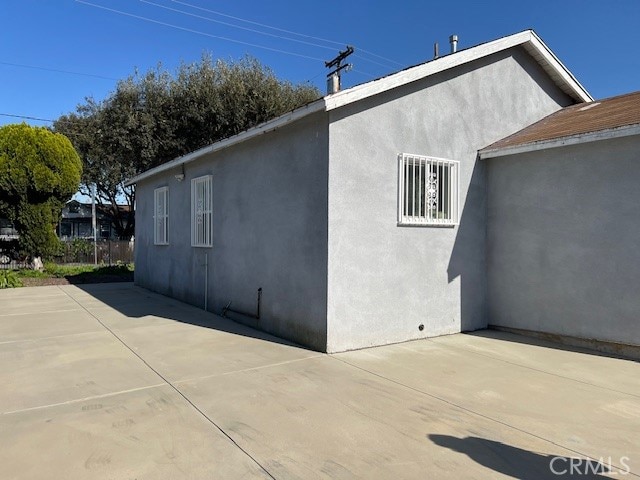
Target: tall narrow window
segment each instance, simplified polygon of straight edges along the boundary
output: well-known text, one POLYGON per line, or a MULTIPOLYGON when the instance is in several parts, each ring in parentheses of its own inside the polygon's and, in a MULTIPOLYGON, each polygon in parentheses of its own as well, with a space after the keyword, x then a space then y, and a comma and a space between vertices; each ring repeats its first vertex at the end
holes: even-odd
POLYGON ((459 207, 459 200, 458 196, 459 186, 459 162, 438 158, 407 154, 399 154, 399 176, 398 223, 405 225, 458 225, 459 207))
POLYGON ((168 245, 168 187, 162 187, 154 190, 154 244, 159 245, 168 245))
POLYGON ((210 247, 212 243, 212 176, 208 175, 192 179, 191 184, 191 236, 192 246, 197 247, 210 247))

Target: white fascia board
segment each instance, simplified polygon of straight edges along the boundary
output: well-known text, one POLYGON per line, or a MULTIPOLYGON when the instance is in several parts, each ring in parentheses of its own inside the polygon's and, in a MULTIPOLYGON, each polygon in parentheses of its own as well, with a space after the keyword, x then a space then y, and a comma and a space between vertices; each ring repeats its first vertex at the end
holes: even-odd
POLYGON ((508 49, 520 45, 526 45, 539 53, 553 71, 557 73, 562 82, 573 92, 575 97, 583 101, 592 101, 593 99, 584 88, 532 30, 527 30, 487 43, 451 54, 439 58, 380 79, 369 82, 325 97, 328 111, 424 78, 441 72, 508 49))
POLYGON ((635 124, 600 131, 580 134, 542 141, 534 142, 526 144, 480 151, 478 156, 481 160, 536 151, 565 146, 623 137, 635 135, 640 135, 640 124, 635 124))
POLYGON ((191 162, 201 157, 210 153, 225 149, 254 137, 277 129, 313 113, 325 110, 325 102, 323 98, 280 116, 257 126, 244 131, 238 134, 177 158, 159 166, 144 172, 126 181, 124 186, 130 186, 144 179, 191 162))
POLYGON ((558 74, 564 82, 576 95, 580 99, 585 102, 592 102, 594 99, 578 81, 575 77, 541 39, 534 31, 529 31, 531 37, 530 41, 530 45, 536 49, 540 54, 553 68, 558 74))

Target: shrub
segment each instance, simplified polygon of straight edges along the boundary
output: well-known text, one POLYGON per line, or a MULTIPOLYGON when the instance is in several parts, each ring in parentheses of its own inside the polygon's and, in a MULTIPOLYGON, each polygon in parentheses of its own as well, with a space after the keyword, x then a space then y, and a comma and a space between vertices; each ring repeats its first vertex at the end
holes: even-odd
POLYGON ((24 286, 15 271, 9 270, 0 270, 0 289, 21 287, 24 286))
POLYGON ((26 256, 39 257, 53 255, 59 248, 59 242, 55 234, 55 226, 58 222, 64 203, 77 191, 81 177, 82 162, 68 138, 42 127, 32 127, 24 123, 0 126, 0 214, 13 222, 19 234, 18 240, 20 253, 26 256))
POLYGON ((75 238, 71 243, 71 255, 75 261, 79 261, 85 257, 93 255, 94 249, 93 243, 85 239, 79 238, 75 238))

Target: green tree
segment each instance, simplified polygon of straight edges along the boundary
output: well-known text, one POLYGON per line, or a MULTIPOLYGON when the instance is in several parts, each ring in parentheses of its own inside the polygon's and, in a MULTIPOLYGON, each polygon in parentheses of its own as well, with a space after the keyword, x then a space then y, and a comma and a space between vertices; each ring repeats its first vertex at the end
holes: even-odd
POLYGON ((4 126, 0 128, 0 215, 5 216, 14 222, 19 234, 19 247, 23 254, 35 257, 52 255, 58 247, 58 240, 55 234, 55 226, 59 220, 64 203, 77 191, 81 176, 82 168, 81 160, 70 141, 63 135, 54 133, 43 127, 31 127, 24 123, 4 126))
POLYGON ((320 94, 316 88, 308 85, 295 85, 277 79, 272 71, 254 59, 246 58, 237 62, 214 61, 205 55, 199 63, 181 65, 174 74, 159 67, 142 74, 135 74, 118 83, 114 92, 101 102, 88 97, 73 113, 62 116, 54 123, 54 130, 68 136, 81 156, 84 166, 81 192, 89 194, 91 184, 96 183, 98 200, 114 217, 116 231, 121 238, 130 238, 135 229, 132 209, 128 212, 116 209, 117 200, 124 199, 131 208, 135 199, 134 188, 124 186, 124 181, 144 171, 273 118, 318 98, 320 94))

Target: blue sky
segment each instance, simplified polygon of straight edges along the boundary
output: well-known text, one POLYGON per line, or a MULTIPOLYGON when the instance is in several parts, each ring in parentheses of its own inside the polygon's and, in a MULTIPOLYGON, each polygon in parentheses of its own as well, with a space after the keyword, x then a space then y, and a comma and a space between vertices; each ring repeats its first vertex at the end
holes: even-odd
MULTIPOLYGON (((309 81, 324 91, 326 70, 322 61, 332 59, 347 43, 355 46, 356 54, 350 58, 355 68, 343 77, 347 87, 432 58, 434 42, 439 42, 441 54, 447 51, 449 34, 457 33, 460 49, 530 28, 535 30, 594 97, 602 98, 640 89, 640 57, 636 50, 640 42, 640 0, 626 0, 605 2, 568 0, 523 2, 513 1, 405 1, 387 2, 362 0, 310 2, 302 0, 237 1, 187 0, 85 0, 90 3, 140 17, 128 16, 72 0, 1 0, 2 28, 0 32, 0 113, 52 119, 71 111, 87 96, 103 99, 114 87, 117 79, 123 78, 137 69, 143 71, 160 63, 172 70, 182 61, 197 61, 205 51, 217 58, 234 59, 250 54, 272 68, 278 77, 297 82, 309 81), (278 37, 296 38, 297 42, 278 37)), ((0 115, 0 125, 23 120, 0 115)), ((25 120, 33 125, 48 125, 45 121, 25 120)))

